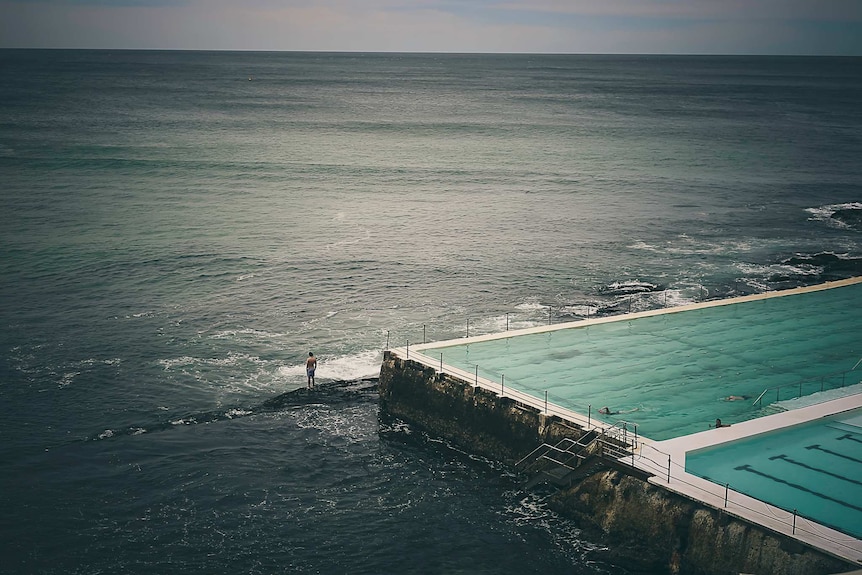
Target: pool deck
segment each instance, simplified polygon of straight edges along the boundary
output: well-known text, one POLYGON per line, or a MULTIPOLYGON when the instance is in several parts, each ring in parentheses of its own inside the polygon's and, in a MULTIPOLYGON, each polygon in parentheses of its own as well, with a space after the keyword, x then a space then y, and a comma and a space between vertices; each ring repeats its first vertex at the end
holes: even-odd
MULTIPOLYGON (((625 463, 652 474, 649 482, 695 501, 800 541, 840 558, 862 565, 862 540, 801 517, 715 483, 685 472, 685 464, 687 452, 799 424, 862 407, 862 393, 751 420, 663 441, 639 437, 637 450, 633 456, 624 458, 625 463)), ((401 357, 414 360, 452 375, 475 386, 482 387, 587 429, 608 427, 606 423, 551 403, 526 393, 510 388, 501 389, 501 384, 445 364, 421 352, 455 344, 464 344, 613 322, 633 320, 639 318, 785 296, 862 283, 862 277, 805 287, 640 312, 523 329, 418 345, 393 350, 401 357)))
MULTIPOLYGON (((725 511, 730 514, 804 542, 838 557, 862 565, 862 540, 798 516, 794 519, 793 514, 748 496, 686 472, 685 463, 688 452, 788 427, 862 407, 862 393, 851 396, 735 424, 663 441, 640 440, 640 448, 633 459, 635 467, 656 474, 648 481, 684 496, 725 511), (668 466, 670 462, 670 481, 668 481, 668 466)), ((627 463, 632 464, 632 459, 626 458, 627 463)))

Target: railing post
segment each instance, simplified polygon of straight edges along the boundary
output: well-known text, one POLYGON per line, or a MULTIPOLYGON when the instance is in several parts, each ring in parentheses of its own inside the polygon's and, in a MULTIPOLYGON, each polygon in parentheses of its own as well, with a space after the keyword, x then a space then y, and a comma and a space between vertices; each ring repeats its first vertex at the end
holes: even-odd
POLYGON ((545 394, 545 403, 544 410, 546 415, 547 415, 548 409, 547 404, 548 406, 548 392, 546 389, 545 394))
POLYGON ((504 374, 501 374, 501 397, 503 397, 504 393, 504 374))
POLYGON ((668 455, 668 465, 667 482, 669 485, 671 478, 671 457, 672 456, 668 455))
POLYGON ((479 368, 478 363, 475 368, 475 385, 478 386, 478 370, 479 368))
POLYGON ((792 534, 795 534, 796 525, 797 509, 794 509, 793 512, 793 519, 792 534))
POLYGON ((443 370, 443 353, 441 353, 440 356, 440 371, 442 374, 443 370))
POLYGON ((509 314, 508 312, 504 315, 506 315, 506 331, 509 331, 509 314))
POLYGON ((725 508, 727 507, 728 497, 729 487, 729 483, 726 483, 725 496, 724 502, 724 506, 725 508))
POLYGON ((386 348, 384 349, 388 350, 389 348, 390 332, 388 329, 387 331, 386 348))
POLYGON ((591 426, 591 405, 592 404, 588 405, 588 427, 587 425, 588 431, 591 426))
POLYGON ((426 342, 426 326, 427 325, 423 324, 423 344, 427 343, 426 342))
POLYGON ((409 359, 409 340, 407 340, 406 343, 406 358, 404 359, 409 359))
POLYGON ((469 318, 467 318, 466 323, 466 337, 469 338, 469 318))
POLYGON ((548 325, 551 325, 552 322, 551 317, 552 310, 552 306, 549 306, 548 321, 548 325))

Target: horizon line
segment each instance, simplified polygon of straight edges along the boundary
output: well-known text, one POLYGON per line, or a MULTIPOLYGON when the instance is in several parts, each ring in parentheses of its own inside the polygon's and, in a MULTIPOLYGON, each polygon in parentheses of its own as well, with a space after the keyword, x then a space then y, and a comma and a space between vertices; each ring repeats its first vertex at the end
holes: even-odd
POLYGON ((214 52, 237 53, 286 53, 311 54, 411 55, 491 56, 643 56, 666 57, 739 57, 814 58, 862 58, 862 54, 776 53, 719 53, 655 52, 490 52, 407 51, 387 50, 306 50, 280 49, 216 48, 189 49, 185 48, 141 48, 119 47, 110 48, 98 47, 0 47, 0 51, 95 51, 104 52, 113 51, 136 52, 180 52, 201 53, 214 52))

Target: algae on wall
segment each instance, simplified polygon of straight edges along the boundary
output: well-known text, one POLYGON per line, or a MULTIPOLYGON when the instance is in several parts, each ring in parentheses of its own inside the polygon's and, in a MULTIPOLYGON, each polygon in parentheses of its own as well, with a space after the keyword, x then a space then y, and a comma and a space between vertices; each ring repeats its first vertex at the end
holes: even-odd
POLYGON ((781 575, 822 575, 842 572, 852 568, 847 562, 832 557, 785 536, 744 521, 617 470, 603 470, 586 478, 578 484, 551 497, 550 506, 561 515, 574 519, 587 534, 600 534, 617 562, 624 564, 634 563, 648 570, 695 575, 735 575, 742 573, 781 575))
POLYGON ((475 453, 510 464, 516 461, 543 443, 554 443, 566 437, 576 439, 581 437, 584 431, 553 416, 545 416, 532 407, 523 406, 510 399, 445 374, 439 374, 434 369, 412 361, 403 361, 387 351, 381 370, 378 386, 382 408, 386 412, 427 430, 475 453))

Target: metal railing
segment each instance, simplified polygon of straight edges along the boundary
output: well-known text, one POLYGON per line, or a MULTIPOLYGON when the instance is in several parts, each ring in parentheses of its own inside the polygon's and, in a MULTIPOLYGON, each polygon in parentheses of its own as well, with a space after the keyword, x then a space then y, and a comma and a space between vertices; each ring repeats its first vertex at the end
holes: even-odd
POLYGON ((821 392, 832 389, 838 389, 858 383, 862 380, 862 372, 860 372, 860 378, 847 384, 847 375, 855 370, 862 362, 862 358, 853 368, 846 370, 833 372, 828 374, 801 379, 795 382, 767 388, 755 399, 752 405, 758 407, 763 407, 763 401, 766 396, 772 392, 775 392, 775 402, 791 399, 795 399, 812 393, 821 392), (827 379, 833 378, 837 381, 840 375, 840 382, 833 385, 827 385, 827 379), (782 390, 796 392, 789 394, 785 393, 782 398, 782 390))
MULTIPOLYGON (((720 485, 689 474, 682 465, 672 460, 671 455, 656 449, 651 443, 642 441, 638 433, 637 424, 625 421, 617 421, 610 425, 604 425, 591 418, 591 406, 587 406, 587 417, 549 402, 547 390, 542 399, 504 385, 504 378, 498 383, 479 375, 479 365, 472 373, 442 363, 442 358, 431 358, 420 353, 412 352, 409 359, 434 369, 436 373, 450 374, 465 382, 511 399, 522 405, 532 407, 547 415, 554 415, 580 426, 587 432, 594 430, 600 434, 593 440, 610 442, 610 438, 629 447, 628 452, 611 453, 618 462, 652 474, 666 483, 669 488, 676 484, 703 494, 701 501, 705 504, 745 520, 761 517, 767 522, 785 526, 783 532, 803 540, 815 539, 828 542, 836 548, 842 550, 841 555, 856 560, 862 561, 857 538, 850 536, 841 539, 818 531, 821 526, 813 519, 801 515, 795 510, 789 510, 760 501, 761 510, 745 504, 747 496, 742 492, 735 491, 730 484, 720 485), (784 512, 785 516, 776 515, 776 511, 784 512), (696 483, 685 478, 700 480, 696 483), (797 519, 805 519, 802 524, 797 519)), ((397 352, 406 352, 405 347, 392 351, 397 352)), ((849 373, 852 369, 832 375, 849 373)))
MULTIPOLYGON (((621 438, 626 439, 636 446, 639 438, 637 423, 621 420, 608 423, 593 418, 591 405, 576 405, 569 401, 544 391, 540 397, 506 385, 505 374, 496 374, 499 382, 479 374, 479 365, 475 365, 473 371, 467 371, 444 363, 441 356, 433 358, 421 352, 417 352, 405 347, 392 349, 396 354, 400 351, 403 357, 434 369, 435 373, 451 375, 467 383, 513 400, 521 405, 531 407, 548 416, 557 416, 581 426, 585 431, 616 429, 621 438), (587 413, 586 418, 581 413, 587 413)), ((518 386, 529 388, 519 381, 518 386)))
POLYGON ((788 509, 751 497, 740 491, 736 491, 730 483, 720 484, 688 473, 684 466, 673 460, 671 455, 661 451, 648 443, 643 443, 637 458, 637 467, 652 473, 666 483, 668 487, 677 491, 686 490, 702 494, 700 499, 704 504, 744 520, 751 521, 760 517, 764 522, 777 524, 775 530, 795 537, 801 540, 815 540, 827 542, 841 551, 840 555, 852 561, 862 561, 862 552, 859 545, 859 539, 830 528, 835 533, 827 534, 822 531, 823 526, 815 519, 799 513, 797 509, 788 509), (799 519, 806 520, 800 524, 799 519), (751 506, 758 505, 760 509, 751 506), (747 504, 749 498, 752 503, 747 504))

